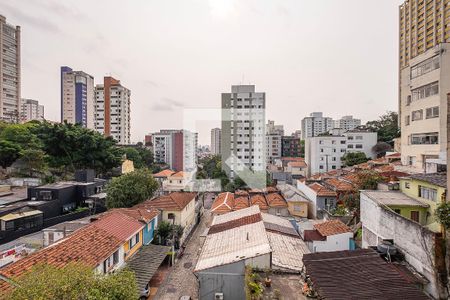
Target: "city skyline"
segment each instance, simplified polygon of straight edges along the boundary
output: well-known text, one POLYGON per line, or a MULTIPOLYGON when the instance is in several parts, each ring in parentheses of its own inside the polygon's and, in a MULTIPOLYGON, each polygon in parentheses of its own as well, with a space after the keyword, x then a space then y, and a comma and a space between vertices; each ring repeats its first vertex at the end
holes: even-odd
MULTIPOLYGON (((98 2, 88 5, 71 1, 46 1, 38 3, 30 1, 2 1, 0 9, 10 24, 22 26, 22 97, 37 99, 46 107, 46 119, 59 120, 60 113, 59 92, 59 66, 68 65, 93 75, 97 84, 106 75, 117 77, 133 92, 132 127, 132 142, 142 141, 145 134, 163 128, 178 128, 182 126, 182 108, 220 108, 220 93, 227 91, 231 84, 250 83, 258 86, 267 93, 267 118, 283 124, 288 134, 301 127, 301 119, 310 112, 321 111, 333 118, 347 114, 351 102, 353 110, 352 114, 365 122, 376 118, 387 110, 397 110, 398 54, 398 33, 391 28, 398 28, 398 7, 402 1, 349 1, 344 4, 328 1, 321 3, 299 2, 270 3, 227 1, 201 1, 169 3, 141 3, 124 7, 120 5, 107 5, 111 16, 120 12, 123 22, 110 22, 108 18, 96 15, 103 4, 98 2), (232 49, 227 46, 234 40, 237 47, 232 49), (172 19, 163 18, 170 9, 172 19), (328 89, 318 89, 326 81, 328 89), (379 15, 384 14, 383 23, 379 23, 379 15), (116 44, 117 38, 121 40, 120 46, 116 44), (377 89, 373 88, 373 82, 377 82, 377 89), (46 81, 39 80, 44 75, 46 81)), ((218 123, 199 130, 199 144, 209 144, 210 132, 218 123)))

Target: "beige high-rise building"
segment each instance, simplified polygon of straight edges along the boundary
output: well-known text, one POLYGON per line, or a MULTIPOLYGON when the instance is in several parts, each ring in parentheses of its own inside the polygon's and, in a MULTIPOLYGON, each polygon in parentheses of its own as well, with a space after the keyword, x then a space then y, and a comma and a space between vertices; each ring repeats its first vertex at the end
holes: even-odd
POLYGON ((450 0, 407 0, 399 7, 399 121, 401 128, 401 151, 403 164, 411 165, 421 169, 429 169, 429 165, 434 165, 433 171, 446 162, 447 130, 447 95, 450 91, 450 0))
POLYGON ((21 99, 21 103, 20 120, 22 122, 26 122, 34 120, 43 121, 44 119, 44 106, 39 104, 40 103, 36 100, 30 99, 21 99))
POLYGON ((21 46, 21 35, 20 26, 14 26, 6 23, 6 18, 0 14, 0 92, 0 119, 9 122, 19 122, 20 118, 21 80, 21 58, 20 54, 21 46))
POLYGON ((219 128, 215 128, 211 129, 211 153, 215 155, 220 155, 221 153, 221 129, 219 128))

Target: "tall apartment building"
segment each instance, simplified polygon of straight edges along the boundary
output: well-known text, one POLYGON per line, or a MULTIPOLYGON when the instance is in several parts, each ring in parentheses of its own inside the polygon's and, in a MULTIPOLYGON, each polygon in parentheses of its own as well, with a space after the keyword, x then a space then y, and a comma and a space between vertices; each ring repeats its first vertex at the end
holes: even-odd
POLYGON ((447 130, 448 125, 447 118, 447 111, 448 103, 447 96, 450 92, 450 0, 407 0, 399 7, 399 121, 401 128, 401 145, 402 163, 424 169, 427 161, 435 161, 446 164, 447 130))
POLYGON ((130 99, 131 93, 129 89, 121 85, 120 81, 109 76, 104 77, 104 83, 96 85, 95 90, 95 104, 94 108, 95 120, 95 130, 107 136, 113 137, 118 143, 123 145, 130 144, 131 135, 130 124, 130 99))
POLYGON ((40 103, 36 100, 28 99, 21 99, 20 121, 23 122, 27 122, 32 120, 36 120, 40 121, 44 120, 44 106, 38 104, 40 103))
POLYGON ((346 130, 352 130, 359 126, 361 126, 361 119, 356 119, 351 115, 347 115, 349 116, 344 116, 340 119, 336 120, 334 120, 334 128, 338 128, 346 130))
POLYGON ((221 129, 219 128, 215 128, 211 129, 211 148, 210 150, 212 154, 216 155, 220 155, 221 151, 221 129))
POLYGON ((167 164, 173 171, 184 171, 191 172, 196 170, 197 166, 198 133, 194 133, 186 130, 161 130, 158 132, 151 134, 151 145, 155 162, 167 164))
POLYGON ((19 122, 21 91, 21 33, 20 26, 14 26, 6 23, 6 18, 0 14, 0 92, 0 119, 9 122, 19 122))
POLYGON ((334 123, 331 117, 324 117, 322 112, 312 112, 309 117, 302 118, 301 127, 302 140, 309 137, 313 137, 327 132, 334 127, 334 123))
POLYGON ((275 125, 275 122, 269 119, 266 125, 266 159, 268 163, 274 163, 275 159, 280 158, 282 154, 282 137, 284 134, 284 129, 283 125, 275 125))
POLYGON ((352 130, 341 134, 338 129, 339 134, 335 134, 327 136, 310 137, 305 140, 305 161, 308 166, 308 177, 317 173, 322 173, 341 168, 342 164, 341 158, 348 152, 364 152, 367 157, 375 158, 375 154, 372 150, 372 148, 377 142, 377 133, 363 130, 352 130))
POLYGON ((61 74, 61 122, 67 121, 66 122, 74 124, 80 124, 84 127, 94 129, 94 77, 82 71, 73 71, 70 67, 62 66, 60 70, 61 74))
POLYGON ((301 145, 300 136, 296 135, 298 136, 293 135, 295 136, 283 136, 281 139, 281 156, 284 157, 300 157, 301 155, 301 145))
POLYGON ((255 92, 255 85, 233 85, 231 88, 231 93, 222 93, 222 133, 221 146, 222 168, 226 173, 232 177, 238 172, 247 168, 254 171, 265 171, 266 167, 265 128, 265 93, 261 92, 255 92))

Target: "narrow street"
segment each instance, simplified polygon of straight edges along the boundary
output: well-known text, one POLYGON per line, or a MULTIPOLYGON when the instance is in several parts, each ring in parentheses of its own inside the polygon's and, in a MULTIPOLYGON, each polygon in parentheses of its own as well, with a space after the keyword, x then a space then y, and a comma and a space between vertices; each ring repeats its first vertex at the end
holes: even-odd
POLYGON ((183 296, 190 296, 194 299, 198 299, 198 283, 193 271, 199 255, 201 247, 200 242, 200 236, 205 230, 211 221, 210 209, 212 202, 212 194, 208 194, 205 198, 205 210, 201 220, 187 243, 184 255, 175 264, 170 270, 166 278, 159 288, 154 298, 157 300, 176 300, 183 296))

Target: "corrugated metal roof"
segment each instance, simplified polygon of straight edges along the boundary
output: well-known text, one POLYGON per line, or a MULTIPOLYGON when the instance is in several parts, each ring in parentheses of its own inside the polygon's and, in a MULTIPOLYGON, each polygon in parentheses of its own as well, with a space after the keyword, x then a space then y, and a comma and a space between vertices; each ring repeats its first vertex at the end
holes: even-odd
POLYGON ((218 215, 214 217, 211 225, 214 225, 227 222, 234 220, 239 219, 243 217, 252 215, 260 213, 260 208, 256 205, 255 205, 248 208, 230 212, 222 215, 218 215))
POLYGON ((421 202, 402 193, 397 191, 378 191, 366 190, 360 192, 362 193, 379 204, 388 206, 392 205, 393 206, 410 206, 429 207, 429 205, 421 202))
POLYGON ((301 271, 303 264, 302 260, 304 254, 310 253, 304 241, 298 238, 288 236, 270 232, 266 232, 268 237, 273 251, 272 254, 272 262, 275 269, 285 269, 301 271))
POLYGON ((237 229, 223 231, 216 234, 208 234, 205 241, 194 271, 199 271, 243 260, 243 259, 255 257, 272 252, 270 246, 265 230, 263 222, 259 222, 242 226, 237 229))
POLYGON ((30 210, 32 211, 27 211, 16 213, 11 213, 4 216, 0 217, 0 220, 5 221, 9 221, 18 219, 26 217, 34 216, 36 215, 43 214, 43 212, 39 210, 30 210))

